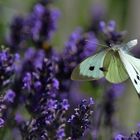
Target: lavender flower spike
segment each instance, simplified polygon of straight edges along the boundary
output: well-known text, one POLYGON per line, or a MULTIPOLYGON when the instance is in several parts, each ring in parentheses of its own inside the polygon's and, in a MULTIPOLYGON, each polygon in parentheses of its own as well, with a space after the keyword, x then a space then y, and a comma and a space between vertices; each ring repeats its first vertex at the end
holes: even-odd
POLYGON ((90 120, 89 119, 93 112, 91 109, 93 104, 94 104, 94 102, 92 98, 91 97, 89 102, 86 100, 82 100, 81 104, 78 106, 79 107, 75 109, 75 113, 72 115, 71 116, 69 120, 68 121, 67 127, 68 127, 69 138, 72 139, 77 139, 84 135, 85 130, 88 128, 89 128, 90 122, 90 120))

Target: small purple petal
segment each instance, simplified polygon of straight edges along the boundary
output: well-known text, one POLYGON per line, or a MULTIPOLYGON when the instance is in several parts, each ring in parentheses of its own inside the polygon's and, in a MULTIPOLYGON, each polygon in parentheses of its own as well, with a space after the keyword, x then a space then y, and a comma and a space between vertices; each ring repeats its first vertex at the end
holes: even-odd
POLYGON ((21 114, 17 113, 15 116, 15 121, 18 123, 20 123, 24 121, 23 116, 21 114))
POLYGON ((100 21, 99 25, 99 29, 102 31, 104 31, 106 27, 106 23, 104 21, 100 21))
POLYGON ((65 136, 65 130, 62 128, 61 128, 57 130, 56 135, 57 139, 62 140, 65 136))
POLYGON ((124 140, 124 136, 120 134, 118 134, 117 136, 116 134, 115 140, 124 140))
POLYGON ((112 21, 109 21, 108 25, 108 29, 111 33, 112 32, 116 29, 116 22, 114 20, 110 20, 112 21))
POLYGON ((5 121, 1 118, 0 119, 0 128, 4 126, 5 121))
POLYGON ((69 106, 70 106, 67 99, 64 99, 62 103, 62 107, 64 110, 68 110, 69 106))
POLYGON ((90 105, 94 105, 95 103, 93 99, 94 98, 90 98, 90 102, 89 100, 90 105))
POLYGON ((5 95, 4 98, 5 101, 13 103, 14 99, 16 95, 15 96, 15 92, 10 89, 8 90, 7 90, 5 95))

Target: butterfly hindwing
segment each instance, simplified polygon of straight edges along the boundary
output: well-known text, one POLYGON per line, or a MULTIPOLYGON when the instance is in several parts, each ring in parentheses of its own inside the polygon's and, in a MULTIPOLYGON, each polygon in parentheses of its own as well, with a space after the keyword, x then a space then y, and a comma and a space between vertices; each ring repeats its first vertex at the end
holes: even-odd
POLYGON ((73 71, 71 77, 72 80, 93 80, 98 79, 103 77, 104 75, 103 70, 104 72, 103 63, 104 59, 107 53, 107 50, 104 50, 100 52, 90 57, 89 57, 79 64, 73 71))
POLYGON ((131 56, 125 52, 121 50, 120 49, 119 53, 122 61, 125 67, 128 74, 129 75, 132 82, 138 93, 139 95, 140 93, 140 59, 134 58, 136 57, 131 56))
POLYGON ((109 82, 114 83, 119 83, 124 81, 128 79, 128 75, 125 69, 125 67, 124 67, 122 62, 121 61, 118 51, 115 51, 112 50, 108 51, 108 52, 104 60, 104 67, 108 68, 106 69, 108 70, 104 73, 105 75, 105 77, 109 82))

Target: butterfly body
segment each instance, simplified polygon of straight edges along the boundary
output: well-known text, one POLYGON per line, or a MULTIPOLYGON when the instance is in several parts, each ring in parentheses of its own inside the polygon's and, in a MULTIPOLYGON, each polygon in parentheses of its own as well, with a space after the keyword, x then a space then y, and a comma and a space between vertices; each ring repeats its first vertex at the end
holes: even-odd
POLYGON ((104 50, 94 55, 89 57, 79 64, 73 71, 71 77, 72 80, 77 80, 81 81, 86 80, 96 80, 101 78, 104 77, 110 82, 113 83, 120 83, 126 80, 130 77, 131 80, 138 93, 140 94, 140 59, 134 57, 129 54, 129 50, 134 47, 137 43, 137 40, 133 40, 125 44, 117 45, 113 45, 115 46, 105 48, 104 50))

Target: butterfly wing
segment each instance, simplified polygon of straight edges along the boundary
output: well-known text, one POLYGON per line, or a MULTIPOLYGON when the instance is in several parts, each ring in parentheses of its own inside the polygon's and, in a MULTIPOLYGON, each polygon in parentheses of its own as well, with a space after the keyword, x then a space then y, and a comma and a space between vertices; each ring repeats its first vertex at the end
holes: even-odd
POLYGON ((129 42, 121 46, 121 47, 124 51, 128 51, 127 52, 135 46, 136 46, 138 41, 139 40, 135 39, 130 41, 129 42))
POLYGON ((106 73, 105 71, 104 73, 105 77, 109 82, 114 83, 119 83, 124 81, 128 79, 128 75, 125 69, 125 67, 124 67, 122 62, 121 61, 118 51, 111 50, 109 51, 108 52, 104 60, 104 67, 108 68, 107 69, 106 73))
POLYGON ((103 62, 105 57, 107 53, 107 50, 104 50, 100 52, 90 57, 89 57, 79 64, 73 71, 71 77, 72 80, 93 80, 101 78, 105 75, 104 74, 102 70, 103 68, 103 62))
POLYGON ((125 66, 127 72, 130 77, 131 80, 133 84, 136 89, 136 90, 138 93, 139 95, 140 93, 140 59, 138 59, 132 56, 121 50, 120 49, 119 53, 122 61, 124 65, 124 68, 125 66))

